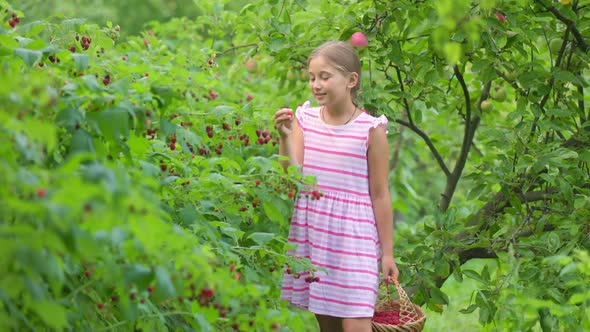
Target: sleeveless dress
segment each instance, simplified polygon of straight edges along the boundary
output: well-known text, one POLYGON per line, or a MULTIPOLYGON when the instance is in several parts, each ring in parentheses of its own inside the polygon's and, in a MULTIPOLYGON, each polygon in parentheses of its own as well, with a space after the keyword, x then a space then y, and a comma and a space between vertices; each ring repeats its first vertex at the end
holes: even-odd
POLYGON ((307 192, 302 192, 295 202, 288 240, 298 246, 287 253, 292 256, 309 258, 312 264, 319 268, 314 274, 320 281, 310 283, 305 273, 298 277, 289 271, 284 273, 281 298, 300 308, 306 309, 313 313, 338 317, 372 317, 378 291, 380 264, 380 245, 369 190, 367 155, 369 129, 387 125, 387 118, 383 115, 377 118, 364 112, 346 125, 331 125, 324 123, 320 116, 319 107, 311 107, 308 101, 296 109, 295 117, 304 135, 304 158, 302 168, 303 175, 317 176, 317 184, 307 192), (314 189, 323 194, 318 200, 312 193, 314 189))

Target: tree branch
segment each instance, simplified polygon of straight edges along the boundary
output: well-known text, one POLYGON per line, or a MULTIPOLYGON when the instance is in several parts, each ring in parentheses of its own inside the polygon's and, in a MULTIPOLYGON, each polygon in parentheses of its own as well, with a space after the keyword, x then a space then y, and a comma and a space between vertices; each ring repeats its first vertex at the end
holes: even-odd
POLYGON ((465 119, 466 123, 464 133, 464 143, 465 141, 465 137, 468 137, 468 133, 470 129, 471 123, 471 103, 469 91, 465 82, 464 78, 457 65, 456 64, 453 68, 455 76, 459 82, 461 86, 464 95, 466 107, 465 119))
POLYGON ((414 125, 410 124, 410 123, 400 119, 395 119, 395 123, 396 122, 407 127, 413 131, 421 137, 429 148, 437 162, 439 166, 446 176, 450 176, 450 172, 440 154, 430 139, 427 134, 414 125))
POLYGON ((589 45, 585 42, 584 38, 577 28, 575 22, 564 16, 558 9, 551 5, 547 5, 541 0, 535 0, 547 9, 559 20, 563 22, 572 33, 578 44, 581 49, 586 53, 589 49, 589 45))
MULTIPOLYGON (((426 133, 416 126, 413 120, 411 115, 410 108, 407 98, 403 97, 404 115, 407 119, 407 121, 404 119, 395 119, 395 123, 396 122, 410 129, 420 136, 424 141, 429 148, 435 159, 439 165, 445 176, 449 176, 450 172, 444 161, 442 157, 435 146, 430 138, 426 133)), ((393 66, 396 71, 398 81, 400 85, 400 91, 405 92, 403 80, 401 76, 401 72, 399 68, 390 62, 388 68, 393 66)), ((388 80, 393 81, 393 79, 387 72, 387 68, 383 70, 383 72, 388 80)), ((396 164, 390 163, 390 168, 395 167, 396 164)), ((399 142, 397 143, 401 144, 401 136, 399 142)), ((394 162, 397 163, 397 158, 394 162)))
MULTIPOLYGON (((504 192, 500 191, 495 194, 493 198, 484 205, 475 215, 468 225, 469 226, 474 226, 480 223, 480 220, 484 217, 493 217, 504 211, 504 209, 511 206, 509 201, 504 192)), ((533 202, 545 199, 550 195, 560 191, 555 187, 551 187, 542 191, 534 191, 523 193, 517 193, 515 194, 521 202, 533 202)))
MULTIPOLYGON (((411 116, 409 104, 406 97, 402 97, 403 101, 408 120, 411 125, 414 126, 414 124, 413 120, 411 116)), ((399 67, 394 65, 396 72, 399 84, 400 84, 400 91, 405 92, 403 81, 399 67)))
POLYGON ((584 87, 581 85, 577 85, 578 95, 579 93, 578 103, 578 107, 581 113, 580 118, 580 124, 583 125, 584 120, 590 121, 590 112, 588 112, 588 114, 585 119, 584 119, 585 111, 584 92, 584 87))
MULTIPOLYGON (((401 151, 401 147, 403 142, 403 133, 406 126, 401 126, 399 130, 399 136, 397 140, 393 149, 392 157, 390 161, 389 167, 390 171, 394 171, 396 169, 399 159, 399 155, 401 151)), ((405 117, 405 112, 404 115, 405 117)))
POLYGON ((446 186, 439 203, 440 208, 443 212, 447 210, 449 206, 467 161, 469 152, 473 142, 474 136, 480 121, 481 107, 481 102, 489 97, 489 91, 491 86, 491 82, 486 83, 482 89, 482 93, 477 105, 479 111, 473 115, 470 94, 466 83, 462 74, 456 64, 454 67, 454 75, 458 80, 463 92, 466 106, 465 119, 465 127, 463 140, 459 157, 452 172, 447 177, 447 181, 446 186))
POLYGON ((498 75, 499 76, 511 85, 514 89, 518 91, 521 96, 527 95, 526 94, 520 87, 516 81, 517 80, 513 80, 509 79, 507 75, 499 70, 495 70, 498 75))
POLYGON ((459 262, 461 265, 465 263, 471 259, 478 258, 498 258, 496 253, 492 251, 491 251, 486 247, 487 248, 480 247, 476 247, 478 248, 471 248, 460 252, 458 256, 459 256, 459 262))

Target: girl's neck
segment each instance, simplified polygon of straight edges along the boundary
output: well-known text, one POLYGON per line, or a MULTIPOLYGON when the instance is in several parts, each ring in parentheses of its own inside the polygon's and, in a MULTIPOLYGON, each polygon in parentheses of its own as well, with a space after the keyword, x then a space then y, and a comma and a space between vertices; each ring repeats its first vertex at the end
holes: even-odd
POLYGON ((353 121, 358 111, 358 107, 351 102, 342 106, 338 105, 332 105, 322 106, 320 110, 320 115, 324 123, 332 125, 343 125, 353 121))
POLYGON ((323 110, 330 115, 334 117, 337 117, 349 115, 357 109, 356 105, 350 101, 351 102, 347 102, 340 104, 336 104, 326 105, 322 106, 323 110))

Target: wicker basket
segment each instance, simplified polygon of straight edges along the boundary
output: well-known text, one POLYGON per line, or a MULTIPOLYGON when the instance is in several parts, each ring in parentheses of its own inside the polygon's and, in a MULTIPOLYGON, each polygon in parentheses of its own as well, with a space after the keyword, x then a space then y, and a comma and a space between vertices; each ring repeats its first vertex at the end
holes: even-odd
POLYGON ((417 332, 422 331, 426 318, 424 313, 419 306, 412 303, 407 294, 396 280, 392 280, 398 292, 399 300, 392 299, 388 286, 386 298, 378 300, 375 307, 375 312, 398 313, 400 325, 377 323, 372 320, 372 332, 417 332))

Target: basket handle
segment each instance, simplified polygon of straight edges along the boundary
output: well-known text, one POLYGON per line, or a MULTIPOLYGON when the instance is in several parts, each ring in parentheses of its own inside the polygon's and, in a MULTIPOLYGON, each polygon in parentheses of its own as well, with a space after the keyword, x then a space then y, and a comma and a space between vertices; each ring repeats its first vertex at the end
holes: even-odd
MULTIPOLYGON (((388 276, 388 281, 394 284, 396 288, 399 297, 400 309, 400 320, 405 323, 415 321, 419 318, 418 314, 414 306, 409 297, 403 288, 402 288, 397 279, 388 276)), ((393 302, 390 291, 388 287, 386 287, 388 297, 390 302, 393 302)))

